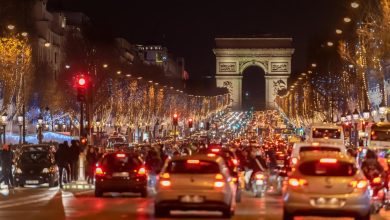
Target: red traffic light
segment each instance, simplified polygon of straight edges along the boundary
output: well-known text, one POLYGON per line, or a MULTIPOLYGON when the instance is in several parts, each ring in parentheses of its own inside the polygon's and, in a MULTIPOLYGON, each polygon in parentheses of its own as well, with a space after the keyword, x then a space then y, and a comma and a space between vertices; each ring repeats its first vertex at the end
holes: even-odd
POLYGON ((85 78, 81 77, 83 78, 79 78, 78 81, 78 85, 81 86, 85 86, 86 82, 85 78))

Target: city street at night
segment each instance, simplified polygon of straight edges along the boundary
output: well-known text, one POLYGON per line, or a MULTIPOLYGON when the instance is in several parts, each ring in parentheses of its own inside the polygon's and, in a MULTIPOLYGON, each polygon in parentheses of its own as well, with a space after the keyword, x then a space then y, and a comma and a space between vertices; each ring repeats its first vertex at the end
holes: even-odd
POLYGON ((390 220, 390 0, 214 0, 205 2, 197 0, 178 1, 118 0, 0 0, 0 220, 104 220, 119 219, 140 220, 173 219, 292 220, 390 220))
MULTIPOLYGON (((28 220, 51 219, 80 219, 93 220, 116 219, 136 219, 140 220, 155 219, 153 216, 153 197, 145 198, 140 198, 135 194, 125 194, 109 193, 105 194, 104 198, 95 198, 92 191, 85 191, 71 192, 61 191, 55 188, 47 188, 32 188, 18 189, 6 199, 0 201, 0 219, 21 219, 28 220)), ((236 210, 236 215, 231 219, 242 220, 275 220, 282 219, 282 202, 280 197, 270 195, 263 198, 254 198, 246 194, 236 210)), ((220 219, 220 213, 216 212, 198 212, 192 211, 187 213, 173 210, 171 218, 162 218, 166 219, 220 219)), ((373 216, 372 220, 384 220, 390 218, 390 213, 382 212, 380 214, 373 216)), ((326 219, 328 218, 310 217, 299 217, 295 219, 309 220, 326 219)), ((335 218, 338 219, 350 219, 348 218, 335 218)))

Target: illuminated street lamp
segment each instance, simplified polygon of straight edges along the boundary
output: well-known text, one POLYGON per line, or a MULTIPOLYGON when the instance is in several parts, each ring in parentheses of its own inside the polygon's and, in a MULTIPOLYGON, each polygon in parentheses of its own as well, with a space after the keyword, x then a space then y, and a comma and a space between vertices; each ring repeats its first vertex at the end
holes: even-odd
POLYGON ((22 133, 23 121, 23 115, 21 115, 17 117, 18 124, 19 128, 19 145, 21 148, 22 142, 22 135, 23 131, 22 133))
POLYGON ((355 9, 359 7, 360 6, 358 2, 351 2, 351 7, 355 9))
POLYGON ((351 22, 351 18, 347 17, 343 17, 345 18, 343 19, 345 23, 347 23, 351 22))
POLYGON ((363 116, 364 120, 368 120, 370 117, 370 112, 366 107, 363 111, 363 116))
POLYGON ((7 115, 5 112, 1 117, 2 129, 3 127, 2 131, 3 129, 3 144, 7 143, 6 142, 6 129, 7 119, 7 115))
POLYGON ((348 110, 348 112, 346 116, 347 120, 350 121, 352 120, 352 114, 350 110, 348 110))
POLYGON ((342 117, 340 118, 342 123, 346 122, 347 118, 346 120, 346 117, 344 113, 340 116, 342 117))
POLYGON ((358 120, 360 115, 358 111, 356 110, 358 109, 355 109, 352 115, 354 120, 356 120, 354 121, 358 120))
POLYGON ((43 136, 42 132, 43 118, 41 114, 38 118, 38 143, 41 144, 42 144, 43 136))
POLYGON ((344 32, 340 29, 337 29, 335 30, 336 34, 342 34, 344 32))

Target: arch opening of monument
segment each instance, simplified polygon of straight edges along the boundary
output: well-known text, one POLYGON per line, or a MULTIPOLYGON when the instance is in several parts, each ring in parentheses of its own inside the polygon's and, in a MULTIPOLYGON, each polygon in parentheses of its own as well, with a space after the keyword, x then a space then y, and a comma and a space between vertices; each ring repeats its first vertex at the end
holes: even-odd
MULTIPOLYGON (((216 47, 213 51, 216 57, 216 81, 217 87, 226 87, 230 94, 232 107, 236 110, 241 110, 247 107, 245 92, 247 71, 251 70, 252 66, 259 67, 263 70, 264 78, 251 79, 257 83, 257 88, 264 88, 264 109, 273 109, 276 107, 275 102, 275 98, 278 93, 287 88, 287 80, 291 72, 291 58, 294 52, 292 45, 292 38, 216 38, 216 47)), ((255 76, 248 76, 249 78, 255 76)))
POLYGON ((260 67, 256 65, 252 65, 245 68, 242 73, 242 110, 248 110, 253 108, 255 110, 262 110, 266 109, 265 84, 265 71, 260 67))

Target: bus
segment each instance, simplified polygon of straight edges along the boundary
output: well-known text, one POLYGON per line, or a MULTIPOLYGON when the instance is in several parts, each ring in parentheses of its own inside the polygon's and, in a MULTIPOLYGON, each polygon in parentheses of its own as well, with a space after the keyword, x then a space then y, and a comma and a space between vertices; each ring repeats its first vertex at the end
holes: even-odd
POLYGON ((308 137, 308 141, 312 142, 329 143, 340 144, 344 144, 344 136, 343 127, 340 125, 333 124, 328 124, 324 123, 324 124, 312 124, 307 132, 308 137))
POLYGON ((390 123, 386 122, 380 122, 371 126, 368 139, 368 144, 367 146, 374 149, 379 148, 386 148, 390 149, 390 123))

